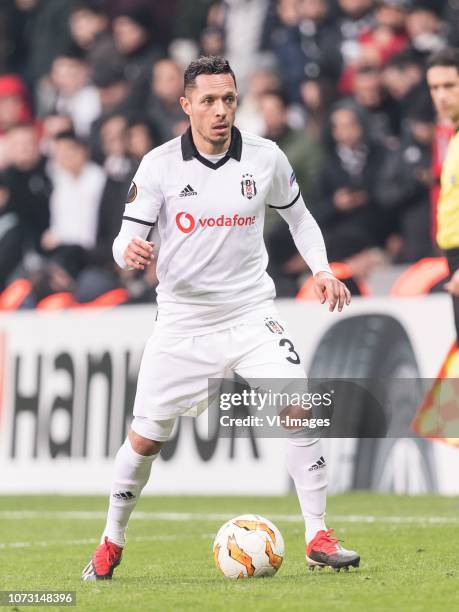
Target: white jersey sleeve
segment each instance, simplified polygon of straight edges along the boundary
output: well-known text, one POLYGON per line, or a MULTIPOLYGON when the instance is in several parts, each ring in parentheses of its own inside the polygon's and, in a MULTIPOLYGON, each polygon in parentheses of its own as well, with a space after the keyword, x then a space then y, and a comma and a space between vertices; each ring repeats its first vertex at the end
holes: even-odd
POLYGON ((158 164, 147 155, 143 159, 134 177, 129 190, 120 231, 113 244, 113 255, 116 262, 121 268, 128 268, 124 259, 124 252, 131 239, 135 237, 146 239, 151 229, 155 223, 164 200, 160 184, 158 164))
POLYGON ((300 190, 296 180, 295 174, 285 154, 280 148, 276 146, 276 157, 273 177, 270 189, 267 196, 267 203, 271 208, 284 209, 293 205, 298 199, 300 194, 300 190))
POLYGON ((317 223, 306 206, 300 192, 294 172, 285 154, 277 147, 277 156, 274 176, 267 200, 269 206, 278 210, 283 219, 288 223, 290 232, 298 251, 310 268, 313 274, 322 271, 331 272, 327 257, 326 249, 322 233, 317 223))

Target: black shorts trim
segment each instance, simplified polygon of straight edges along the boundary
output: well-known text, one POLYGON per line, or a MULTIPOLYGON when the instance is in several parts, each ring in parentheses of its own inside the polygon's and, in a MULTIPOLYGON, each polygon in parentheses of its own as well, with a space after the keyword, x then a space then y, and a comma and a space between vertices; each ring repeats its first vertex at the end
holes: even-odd
POLYGON ((278 209, 286 209, 294 205, 299 198, 301 194, 301 193, 300 189, 297 195, 292 202, 286 205, 282 206, 278 206, 268 205, 269 208, 278 209))
POLYGON ((141 224, 151 227, 153 227, 155 224, 152 222, 150 222, 138 219, 128 216, 124 215, 121 219, 126 220, 141 224))

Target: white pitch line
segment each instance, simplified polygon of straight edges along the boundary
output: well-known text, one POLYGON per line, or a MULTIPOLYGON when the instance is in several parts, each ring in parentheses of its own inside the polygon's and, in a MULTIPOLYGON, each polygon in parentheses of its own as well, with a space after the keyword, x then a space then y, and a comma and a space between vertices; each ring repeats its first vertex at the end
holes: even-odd
MULTIPOLYGON (((328 515, 329 522, 350 523, 374 523, 397 524, 459 524, 459 517, 455 516, 387 516, 365 515, 332 515, 328 515)), ((104 520, 107 512, 99 511, 24 511, 0 511, 0 519, 9 520, 40 519, 86 520, 104 520)), ((236 514, 224 513, 194 513, 164 512, 144 512, 140 511, 133 513, 131 520, 174 521, 184 522, 193 520, 208 521, 226 521, 236 514)), ((299 515, 291 514, 269 514, 269 518, 274 521, 299 523, 303 520, 299 515)))
MULTIPOLYGON (((19 542, 0 543, 0 549, 38 547, 45 547, 59 545, 77 545, 96 544, 100 543, 100 540, 95 538, 87 538, 85 539, 62 540, 19 542)), ((152 541, 157 541, 178 540, 178 535, 159 535, 157 536, 133 537, 129 537, 129 541, 143 542, 152 541)))

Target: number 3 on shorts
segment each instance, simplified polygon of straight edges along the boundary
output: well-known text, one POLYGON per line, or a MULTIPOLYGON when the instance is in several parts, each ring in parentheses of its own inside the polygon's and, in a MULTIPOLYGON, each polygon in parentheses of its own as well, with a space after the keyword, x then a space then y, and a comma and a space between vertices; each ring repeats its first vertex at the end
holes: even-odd
POLYGON ((283 347, 287 344, 289 356, 288 354, 286 357, 287 361, 291 363, 296 365, 300 364, 300 358, 297 352, 295 351, 293 343, 288 339, 284 338, 279 341, 279 346, 283 347))

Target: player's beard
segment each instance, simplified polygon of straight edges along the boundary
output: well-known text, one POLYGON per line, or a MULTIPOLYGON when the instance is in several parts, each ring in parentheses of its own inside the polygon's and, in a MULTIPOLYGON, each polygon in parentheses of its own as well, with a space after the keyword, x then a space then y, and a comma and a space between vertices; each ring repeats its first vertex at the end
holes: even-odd
POLYGON ((211 133, 207 134, 200 133, 201 137, 213 146, 218 147, 222 147, 222 151, 228 149, 230 145, 231 141, 232 124, 229 124, 228 130, 227 134, 223 134, 219 137, 214 137, 211 133))

